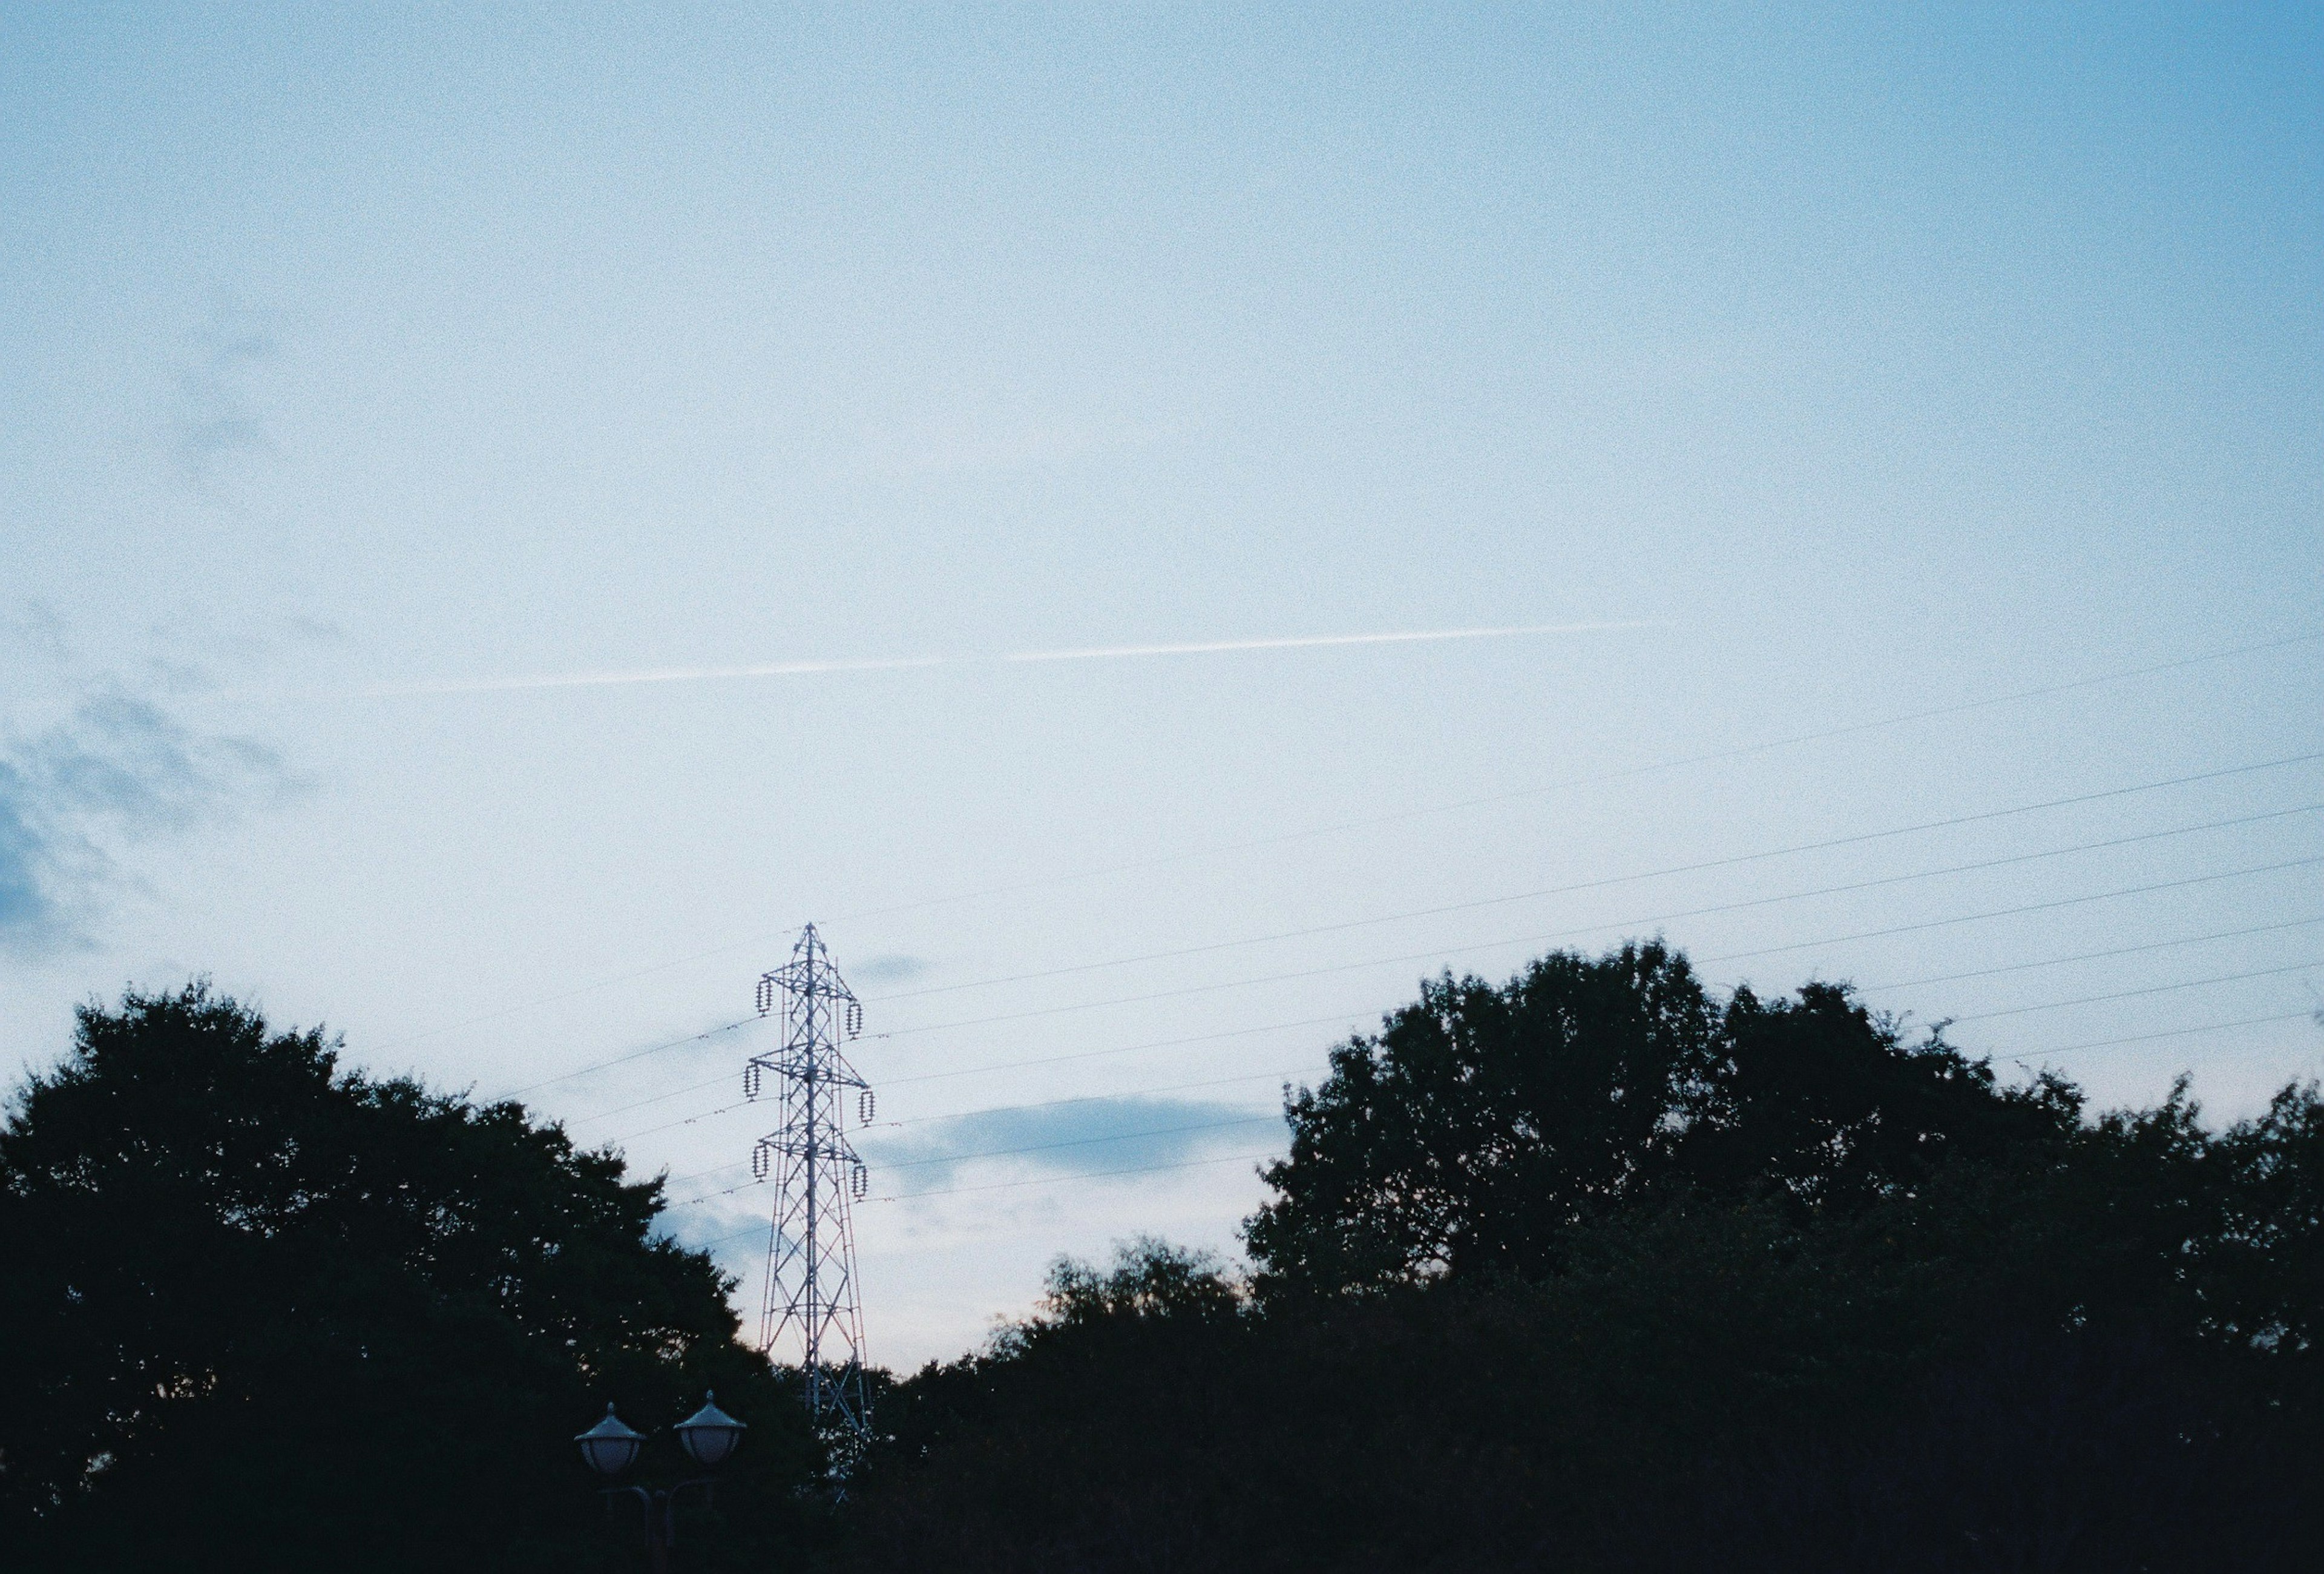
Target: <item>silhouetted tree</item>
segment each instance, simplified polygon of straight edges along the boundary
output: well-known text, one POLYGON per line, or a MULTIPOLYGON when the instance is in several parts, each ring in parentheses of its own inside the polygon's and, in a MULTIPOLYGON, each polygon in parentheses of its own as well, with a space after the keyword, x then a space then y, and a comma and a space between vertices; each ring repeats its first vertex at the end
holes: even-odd
POLYGON ((896 1388, 849 1509, 836 1566, 862 1571, 1591 1570, 2305 1569, 2324 1531, 2316 1338, 2324 1290, 2324 1104, 2313 1085, 2285 1089, 2263 1117, 2212 1132, 2181 1087, 2157 1107, 2084 1119, 2079 1090, 2056 1079, 2013 1089, 1937 1039, 1912 1046, 1835 986, 1711 1003, 1678 955, 1644 945, 1599 958, 1548 957, 1504 987, 1442 978, 1371 1037, 1341 1047, 1324 1085, 1289 1096, 1293 1154, 1267 1172, 1278 1195, 1250 1224, 1259 1294, 1189 1254, 1141 1238, 1105 1268, 1061 1260, 1041 1307, 970 1359, 926 1368, 896 1388))
POLYGON ((1593 958, 1565 951, 1542 958, 1502 987, 1472 977, 1425 981, 1420 1000, 1388 1015, 1381 1032, 1335 1048, 1325 1082, 1286 1099, 1291 1152, 1265 1172, 1278 1195, 1246 1224, 1264 1289, 1331 1292, 1444 1275, 1539 1272, 1551 1266, 1572 1229, 1655 1190, 1683 1185, 1718 1195, 1775 1192, 1803 1209, 1860 1203, 1956 1154, 1991 1156, 2023 1143, 2061 1138, 2080 1115, 2072 1090, 2052 1079, 2014 1090, 1936 1038, 1912 1047, 1836 986, 1808 985, 1795 1001, 1766 1001, 1744 988, 1722 1006, 1711 1000, 1683 955, 1647 942, 1593 958))
POLYGON ((321 1032, 274 1032, 258 1014, 196 985, 172 994, 126 995, 119 1010, 83 1007, 71 1056, 23 1089, 0 1138, 0 1534, 14 1567, 406 1569, 426 1566, 590 1567, 624 1553, 604 1527, 568 1440, 614 1399, 639 1426, 678 1419, 709 1385, 754 1429, 737 1467, 757 1481, 728 1500, 781 1502, 815 1468, 811 1443, 762 1362, 739 1345, 720 1276, 707 1258, 655 1236, 659 1182, 629 1183, 616 1156, 583 1151, 511 1102, 484 1106, 343 1069, 321 1032))

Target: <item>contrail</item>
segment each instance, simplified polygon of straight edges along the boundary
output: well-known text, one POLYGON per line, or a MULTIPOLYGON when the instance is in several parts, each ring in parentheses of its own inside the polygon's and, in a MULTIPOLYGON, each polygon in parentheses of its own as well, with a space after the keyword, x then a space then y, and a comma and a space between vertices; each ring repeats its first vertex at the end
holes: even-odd
POLYGON ((1609 631, 1659 626, 1659 620, 1633 620, 1348 634, 1288 637, 1015 653, 997 659, 1012 662, 1056 662, 1403 643, 1416 643, 1609 631))
POLYGON ((906 670, 984 664, 1094 661, 1342 646, 1460 641, 1618 631, 1662 626, 1662 620, 1625 620, 1213 641, 1018 652, 987 656, 941 655, 917 657, 791 661, 736 665, 572 672, 368 686, 348 692, 351 698, 383 698, 503 692, 906 670))
POLYGON ((955 664, 957 658, 936 656, 918 658, 840 660, 807 660, 720 667, 699 667, 527 675, 445 681, 369 686, 350 692, 354 698, 378 698, 515 691, 548 689, 595 687, 935 667, 955 664))

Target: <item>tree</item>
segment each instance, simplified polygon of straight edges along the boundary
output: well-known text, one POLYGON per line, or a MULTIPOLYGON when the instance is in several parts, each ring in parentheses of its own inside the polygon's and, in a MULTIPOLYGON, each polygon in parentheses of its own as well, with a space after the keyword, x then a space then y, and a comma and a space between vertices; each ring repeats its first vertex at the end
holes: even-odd
POLYGON ((118 1010, 82 1007, 71 1055, 23 1090, 0 1134, 0 1529, 25 1556, 84 1569, 171 1567, 190 1549, 244 1568, 400 1569, 473 1561, 483 1548, 503 1567, 587 1566, 611 1551, 567 1440, 613 1400, 638 1424, 678 1419, 708 1386, 753 1429, 742 1467, 786 1487, 813 1469, 812 1446, 762 1361, 740 1346, 722 1278, 707 1258, 655 1236, 660 1181, 629 1182, 615 1154, 584 1151, 512 1102, 477 1106, 402 1079, 378 1080, 338 1068, 338 1046, 318 1031, 274 1032, 260 1014, 196 983, 172 994, 126 994, 118 1010))
POLYGON ((1809 984, 1795 1000, 1764 1001, 1747 987, 1722 1006, 1711 1001, 1683 955, 1655 943, 1627 945, 1600 958, 1554 952, 1499 988, 1473 977, 1425 981, 1419 1000, 1388 1015, 1381 1031, 1335 1048, 1325 1082, 1286 1097, 1291 1152, 1264 1172, 1278 1195, 1245 1224, 1263 1289, 1326 1293, 1434 1277, 1546 1272, 1574 1229, 1654 1191, 1684 1186, 1723 1196, 1771 1192, 1806 1210, 1865 1201, 1957 1154, 1992 1155, 2018 1143, 2058 1141, 2080 1117, 2079 1096, 2054 1079, 2012 1090, 1936 1037, 1913 1046, 1836 986, 1809 984))
MULTIPOLYGON (((984 1352, 926 1368, 890 1391, 877 1414, 881 1434, 851 1486, 847 1528, 855 1532, 838 1565, 972 1570, 1174 1566, 1141 1551, 1184 1492, 1187 1451, 1213 1442, 1204 1421, 1236 1412, 1228 1393, 1249 1304, 1240 1286, 1214 1258, 1143 1236, 1119 1247, 1109 1269, 1064 1256, 1050 1266, 1045 1292, 1033 1316, 999 1327, 984 1352)), ((1221 1465, 1240 1457, 1218 1451, 1221 1465)))
POLYGON ((1107 1269, 1061 1260, 1039 1309, 969 1360, 927 1367, 896 1388, 851 1505, 836 1565, 862 1574, 1276 1569, 1619 1571, 2309 1569, 2324 1523, 2312 1480, 2324 1459, 2324 1099, 2313 1085, 2287 1088, 2262 1117, 2213 1131, 2181 1086, 2158 1106, 2085 1119, 2078 1089, 2050 1079, 2011 1089, 1934 1035, 1913 1045, 1834 986, 1711 1003, 1678 954, 1637 946, 1601 958, 1547 957, 1503 987, 1441 978, 1373 1036, 1340 1047, 1324 1086, 1289 1097, 1296 1144, 1249 1236, 1265 1268, 1257 1296, 1191 1255, 1141 1238, 1107 1269))

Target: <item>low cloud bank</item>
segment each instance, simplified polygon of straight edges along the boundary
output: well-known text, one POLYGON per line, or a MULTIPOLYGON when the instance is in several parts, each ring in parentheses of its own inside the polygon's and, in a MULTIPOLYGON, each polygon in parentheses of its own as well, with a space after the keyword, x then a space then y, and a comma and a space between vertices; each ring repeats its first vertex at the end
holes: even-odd
POLYGON ((857 1144, 874 1169, 876 1190, 903 1197, 959 1183, 967 1171, 988 1163, 1061 1171, 1116 1170, 1180 1162, 1221 1145, 1247 1144, 1282 1135, 1280 1111, 1243 1105, 1130 1096, 1084 1099, 1043 1106, 985 1111, 933 1122, 896 1134, 870 1133, 857 1144))

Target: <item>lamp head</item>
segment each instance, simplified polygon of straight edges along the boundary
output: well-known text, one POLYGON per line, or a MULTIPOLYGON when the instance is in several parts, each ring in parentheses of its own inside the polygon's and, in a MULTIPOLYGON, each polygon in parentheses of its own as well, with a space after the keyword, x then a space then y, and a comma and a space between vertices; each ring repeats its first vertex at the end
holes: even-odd
POLYGON ((604 1417, 592 1428, 575 1438, 586 1463, 599 1475, 609 1477, 619 1476, 634 1463, 644 1438, 619 1420, 613 1404, 609 1402, 604 1417))
POLYGON ((682 1445, 696 1463, 706 1468, 715 1468, 730 1458, 739 1445, 746 1425, 715 1407, 714 1392, 706 1392, 706 1403, 701 1409, 674 1428, 682 1445))

